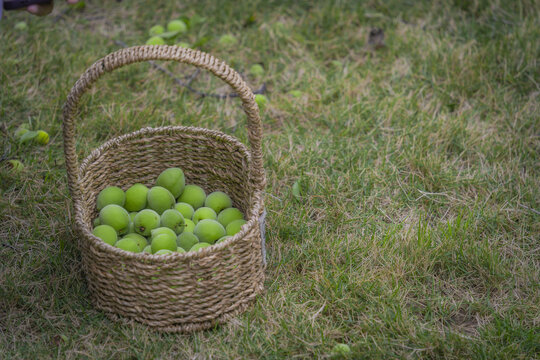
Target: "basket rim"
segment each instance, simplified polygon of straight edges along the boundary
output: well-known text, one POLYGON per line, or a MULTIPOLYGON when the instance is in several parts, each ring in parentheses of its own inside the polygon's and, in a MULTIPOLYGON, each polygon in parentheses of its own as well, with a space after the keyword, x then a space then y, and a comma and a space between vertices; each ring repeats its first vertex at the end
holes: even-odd
MULTIPOLYGON (((255 200, 253 202, 246 211, 246 215, 250 218, 241 228, 239 232, 231 237, 220 243, 212 245, 194 252, 177 253, 158 255, 141 252, 137 253, 128 252, 124 250, 117 248, 104 242, 93 234, 89 226, 83 221, 81 209, 77 205, 83 205, 74 203, 75 217, 75 222, 84 238, 91 241, 93 246, 99 248, 99 250, 117 255, 125 258, 143 260, 147 264, 167 264, 176 263, 182 259, 198 259, 214 253, 218 252, 243 238, 249 230, 255 228, 255 231, 259 232, 259 214, 261 210, 263 197, 263 189, 256 189, 253 196, 255 200)), ((209 137, 221 141, 227 142, 236 146, 246 158, 248 162, 251 162, 251 154, 247 147, 236 138, 221 131, 198 127, 189 126, 171 125, 173 126, 153 127, 145 127, 133 132, 121 135, 110 139, 94 150, 82 161, 78 172, 77 181, 79 182, 87 170, 87 167, 100 157, 102 152, 110 149, 121 144, 123 141, 130 140, 143 136, 152 135, 165 135, 171 132, 184 132, 209 137)))

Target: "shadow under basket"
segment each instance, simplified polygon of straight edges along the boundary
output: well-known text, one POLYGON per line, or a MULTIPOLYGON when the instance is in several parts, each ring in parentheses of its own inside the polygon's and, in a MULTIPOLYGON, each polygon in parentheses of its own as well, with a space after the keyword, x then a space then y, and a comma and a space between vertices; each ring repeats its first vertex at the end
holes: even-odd
POLYGON ((143 46, 118 51, 96 62, 77 82, 71 92, 64 111, 64 137, 68 181, 74 204, 78 246, 81 252, 83 266, 94 305, 114 320, 135 320, 159 331, 170 332, 189 332, 211 328, 243 312, 263 290, 265 262, 264 255, 264 224, 262 191, 265 181, 260 150, 261 124, 253 94, 236 73, 222 62, 205 53, 171 46, 143 46), (73 118, 81 95, 104 73, 127 64, 147 60, 174 60, 205 68, 231 85, 241 99, 248 118, 248 129, 251 151, 235 138, 218 131, 192 127, 176 126, 143 129, 110 140, 94 151, 78 166, 75 149, 73 118), (237 234, 221 243, 194 252, 153 255, 145 253, 130 253, 108 245, 92 234, 92 221, 97 217, 96 200, 100 191, 108 186, 118 186, 125 190, 137 182, 151 187, 160 173, 169 167, 179 167, 184 171, 186 183, 199 185, 208 193, 220 190, 230 195, 234 205, 245 214, 247 222, 237 234))

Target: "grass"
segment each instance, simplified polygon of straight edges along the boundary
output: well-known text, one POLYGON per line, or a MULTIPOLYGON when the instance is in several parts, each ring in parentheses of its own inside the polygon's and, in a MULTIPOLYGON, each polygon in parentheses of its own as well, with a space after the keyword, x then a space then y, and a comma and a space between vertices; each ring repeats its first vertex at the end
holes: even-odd
MULTIPOLYGON (((540 358, 540 293, 539 289, 540 189, 539 10, 537 1, 368 1, 328 2, 243 1, 205 2, 146 1, 89 3, 85 12, 71 11, 57 17, 66 7, 58 1, 55 15, 38 19, 23 13, 9 13, 0 23, 0 118, 2 122, 2 151, 25 164, 25 170, 16 175, 1 164, 0 291, 0 348, 5 358, 215 358, 327 358, 336 342, 350 344, 353 358, 444 358, 525 359, 540 358), (193 43, 206 35, 211 40, 202 47, 245 74, 253 63, 262 63, 266 74, 259 79, 246 75, 254 89, 266 82, 269 105, 263 112, 265 166, 268 178, 266 203, 268 260, 266 291, 246 313, 213 330, 189 335, 156 335, 143 326, 113 324, 92 307, 74 240, 71 202, 67 191, 61 134, 61 110, 68 91, 83 71, 97 59, 119 48, 115 39, 134 45, 146 42, 148 28, 185 14, 206 16, 206 22, 189 31, 186 41, 193 43), (22 122, 51 133, 51 143, 47 147, 20 146, 12 133, 22 122), (375 51, 366 45, 370 28, 384 28, 386 47, 375 51), (225 32, 240 39, 237 48, 221 47, 216 40, 225 32), (291 193, 292 184, 299 179, 305 194, 299 201, 291 193), (28 21, 28 31, 14 30, 17 21, 28 21), (255 24, 244 27, 247 18, 254 13, 255 24), (301 90, 302 96, 294 99, 288 91, 301 90)), ((143 63, 108 75, 83 102, 77 144, 82 157, 107 139, 146 126, 182 124, 220 129, 245 141, 245 121, 237 100, 201 99, 186 90, 175 88, 171 79, 143 63)), ((206 91, 226 91, 222 84, 201 73, 193 85, 206 91)), ((192 71, 189 67, 167 64, 179 77, 192 71)))

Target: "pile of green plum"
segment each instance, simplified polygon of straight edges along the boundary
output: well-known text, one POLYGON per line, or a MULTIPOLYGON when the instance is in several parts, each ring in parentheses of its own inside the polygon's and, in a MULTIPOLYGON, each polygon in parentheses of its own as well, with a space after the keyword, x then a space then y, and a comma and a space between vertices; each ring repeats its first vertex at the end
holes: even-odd
POLYGON ((232 206, 232 199, 224 192, 216 191, 207 195, 203 189, 196 185, 186 185, 183 171, 179 168, 168 168, 159 175, 153 187, 149 188, 139 183, 133 185, 124 192, 120 187, 110 186, 102 190, 97 196, 97 208, 100 216, 94 220, 93 234, 108 244, 129 252, 144 252, 160 255, 178 252, 196 251, 220 242, 236 234, 246 222, 244 215, 240 210, 232 206))

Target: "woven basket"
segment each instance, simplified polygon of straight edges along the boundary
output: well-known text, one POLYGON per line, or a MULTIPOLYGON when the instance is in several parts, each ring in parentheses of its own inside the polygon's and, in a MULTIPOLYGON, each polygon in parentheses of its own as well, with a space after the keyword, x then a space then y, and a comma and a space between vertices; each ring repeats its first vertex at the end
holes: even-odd
POLYGON ((222 323, 244 311, 263 289, 264 272, 263 213, 263 198, 262 194, 265 184, 261 147, 262 128, 258 109, 252 92, 238 74, 223 62, 205 53, 180 47, 163 45, 132 47, 115 52, 94 63, 77 81, 68 96, 64 110, 63 131, 68 183, 74 205, 78 245, 82 256, 82 263, 94 305, 114 320, 135 320, 160 331, 169 332, 189 332, 206 329, 222 323), (104 74, 129 64, 149 60, 174 60, 207 70, 231 86, 241 100, 246 115, 250 150, 235 138, 220 132, 202 128, 175 126, 142 129, 110 140, 91 152, 79 167, 76 153, 75 122, 80 97, 104 74), (96 200, 98 193, 107 186, 116 185, 125 190, 136 182, 151 187, 160 173, 170 167, 180 167, 185 172, 186 182, 201 186, 207 193, 219 190, 229 194, 235 206, 245 213, 247 222, 239 233, 223 242, 196 252, 176 253, 169 255, 152 255, 145 253, 130 253, 108 245, 92 234, 92 220, 97 217, 96 200))

